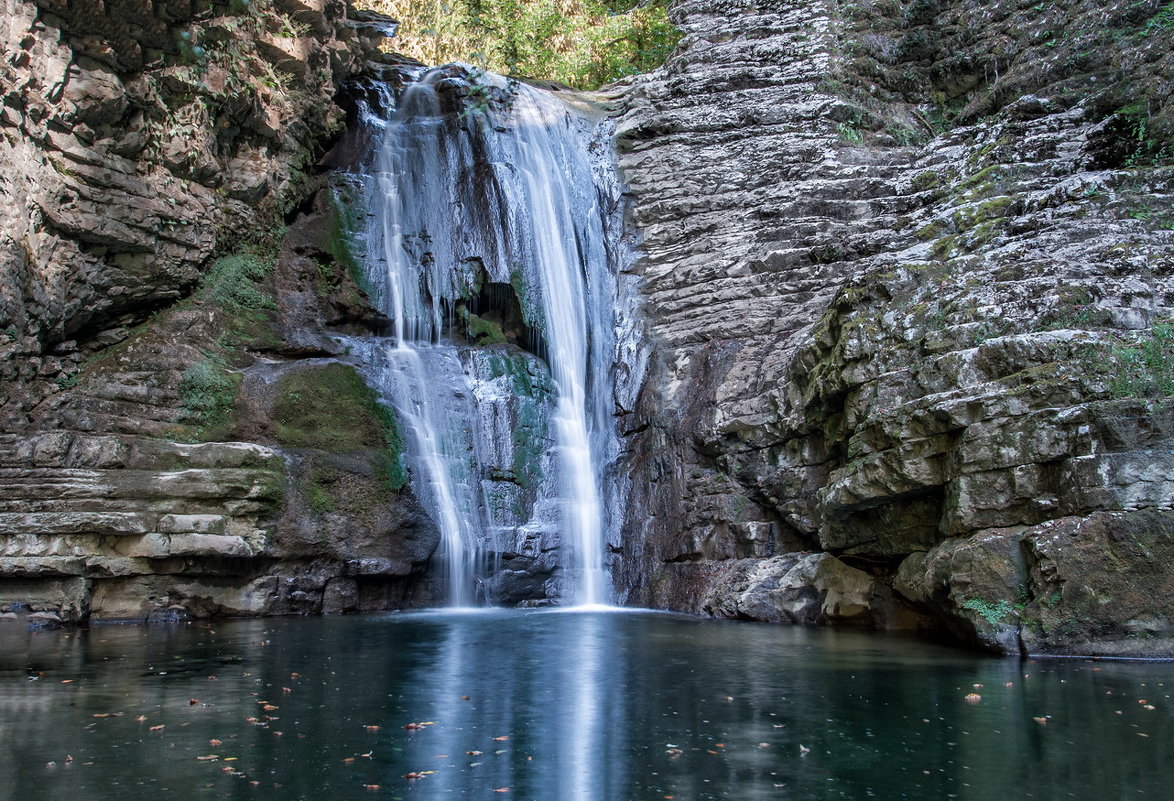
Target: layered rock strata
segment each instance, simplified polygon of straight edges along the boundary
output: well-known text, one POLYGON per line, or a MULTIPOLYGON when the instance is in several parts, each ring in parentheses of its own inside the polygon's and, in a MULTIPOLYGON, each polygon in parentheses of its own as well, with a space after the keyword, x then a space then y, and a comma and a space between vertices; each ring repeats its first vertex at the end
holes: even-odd
POLYGON ((438 538, 405 489, 396 424, 326 332, 380 325, 348 270, 341 241, 348 211, 323 185, 317 164, 346 119, 335 98, 345 80, 383 58, 376 47, 394 24, 328 0, 281 0, 275 3, 9 1, 0 28, 3 41, 0 182, 0 426, 0 607, 68 620, 177 618, 188 615, 297 613, 389 608, 409 603, 438 538))
POLYGON ((619 124, 621 160, 647 258, 642 271, 654 346, 654 374, 627 425, 636 496, 619 575, 629 602, 752 619, 945 629, 964 639, 1001 652, 1171 653, 1170 571, 1160 566, 1173 529, 1171 385, 1174 250, 1168 100, 1174 67, 1163 37, 1169 21, 1159 3, 1067 3, 1025 10, 1013 3, 924 2, 860 4, 697 0, 675 8, 686 40, 664 68, 627 88, 619 124))

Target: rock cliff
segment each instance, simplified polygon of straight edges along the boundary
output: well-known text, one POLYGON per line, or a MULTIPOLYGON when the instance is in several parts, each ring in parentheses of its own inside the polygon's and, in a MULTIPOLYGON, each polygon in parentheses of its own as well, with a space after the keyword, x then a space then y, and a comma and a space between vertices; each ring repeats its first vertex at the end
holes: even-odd
POLYGON ((646 257, 642 270, 653 348, 652 377, 626 425, 634 487, 619 579, 632 603, 749 619, 941 630, 999 652, 1166 654, 1174 652, 1169 561, 1174 531, 1174 407, 1171 403, 1174 223, 1170 93, 1174 64, 1168 45, 1174 11, 1159 2, 980 3, 952 0, 836 2, 685 0, 674 11, 686 39, 664 68, 627 86, 616 134, 646 257))
MULTIPOLYGON (((1174 401, 1174 166, 1170 5, 1156 0, 1059 0, 1031 5, 1002 0, 681 0, 673 13, 686 38, 664 68, 613 89, 621 167, 644 257, 638 270, 649 332, 649 375, 637 402, 620 410, 632 491, 614 576, 626 602, 743 619, 938 631, 998 652, 1174 654, 1174 401)), ((438 536, 405 487, 401 431, 326 330, 364 332, 384 326, 351 272, 346 237, 358 214, 344 176, 328 186, 322 168, 347 164, 353 141, 321 159, 345 121, 335 97, 345 80, 382 58, 375 45, 392 24, 330 1, 6 0, 0 140, 0 602, 73 620, 382 609, 429 597, 425 570, 438 536)))
POLYGON ((396 423, 322 331, 325 325, 362 327, 373 322, 338 245, 347 210, 324 191, 319 159, 344 127, 345 113, 335 99, 344 81, 382 58, 377 46, 394 24, 329 0, 194 2, 186 0, 8 0, 0 25, 5 57, 0 66, 0 238, 0 487, 0 604, 74 620, 167 618, 186 615, 342 611, 402 605, 436 545, 436 533, 405 492, 396 423))

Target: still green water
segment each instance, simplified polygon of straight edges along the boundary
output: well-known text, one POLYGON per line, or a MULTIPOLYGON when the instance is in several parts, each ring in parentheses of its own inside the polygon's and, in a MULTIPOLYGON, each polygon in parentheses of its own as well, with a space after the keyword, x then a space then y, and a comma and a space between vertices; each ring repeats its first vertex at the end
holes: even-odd
POLYGON ((999 660, 899 638, 627 612, 492 612, 241 621, 145 627, 102 626, 76 632, 29 631, 13 625, 0 626, 0 801, 51 799, 484 799, 505 798, 562 801, 665 799, 1105 799, 1174 797, 1174 664, 1068 660, 999 660))

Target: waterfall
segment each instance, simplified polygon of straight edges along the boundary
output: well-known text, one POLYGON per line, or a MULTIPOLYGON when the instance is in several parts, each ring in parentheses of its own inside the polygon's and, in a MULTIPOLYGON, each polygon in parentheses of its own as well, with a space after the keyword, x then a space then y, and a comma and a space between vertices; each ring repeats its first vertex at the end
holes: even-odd
POLYGON ((395 409, 406 432, 413 490, 442 532, 439 556, 450 606, 503 603, 607 604, 610 599, 605 555, 611 538, 616 476, 609 471, 617 456, 615 368, 626 330, 617 316, 617 275, 625 262, 619 196, 605 120, 549 92, 456 65, 414 73, 388 113, 367 121, 379 129, 366 180, 365 274, 372 301, 392 320, 391 337, 355 343, 373 381, 395 409))

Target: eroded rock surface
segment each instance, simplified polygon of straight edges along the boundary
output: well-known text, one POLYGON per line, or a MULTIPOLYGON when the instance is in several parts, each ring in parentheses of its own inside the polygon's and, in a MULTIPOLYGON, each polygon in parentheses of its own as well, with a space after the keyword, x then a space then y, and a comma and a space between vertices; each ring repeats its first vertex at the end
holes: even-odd
MULTIPOLYGON (((731 2, 695 0, 675 9, 686 40, 664 68, 627 88, 619 124, 621 156, 647 258, 642 271, 653 339, 653 377, 627 424, 636 497, 619 576, 629 602, 764 620, 832 621, 824 600, 852 590, 807 579, 811 598, 803 598, 793 564, 832 559, 873 578, 887 604, 903 603, 922 620, 997 651, 1168 653, 1169 596, 1135 604, 1129 582, 1161 583, 1145 554, 1169 535, 1162 514, 1174 501, 1169 371, 1174 352, 1163 321, 1174 315, 1174 266, 1169 91, 1174 73, 1161 4, 1070 2, 1031 8, 1000 2, 731 2), (1109 573, 1094 580, 1082 551, 1109 573), (1057 526, 1072 532, 1070 540, 1043 533, 1057 526), (1126 531, 1133 545, 1126 547, 1108 531, 1126 531)), ((884 613, 859 618, 887 627, 884 613)))
POLYGON ((325 332, 332 327, 366 330, 382 324, 355 283, 339 245, 348 213, 316 174, 318 161, 342 128, 345 112, 334 100, 345 80, 383 59, 376 48, 391 23, 355 12, 336 0, 193 4, 184 1, 8 2, 0 26, 6 56, 0 67, 0 174, 0 489, 0 605, 72 622, 92 618, 138 620, 208 615, 313 613, 392 608, 410 603, 437 542, 436 532, 405 488, 397 425, 325 332))

